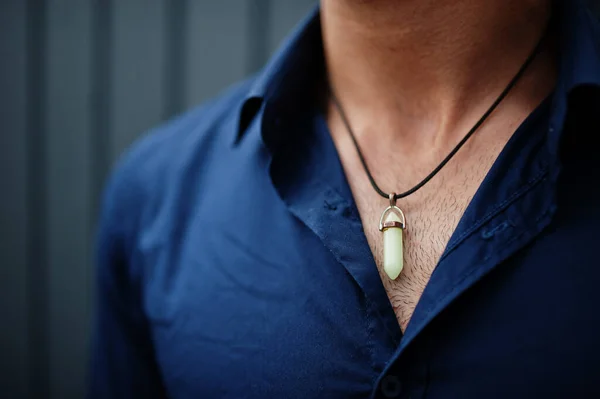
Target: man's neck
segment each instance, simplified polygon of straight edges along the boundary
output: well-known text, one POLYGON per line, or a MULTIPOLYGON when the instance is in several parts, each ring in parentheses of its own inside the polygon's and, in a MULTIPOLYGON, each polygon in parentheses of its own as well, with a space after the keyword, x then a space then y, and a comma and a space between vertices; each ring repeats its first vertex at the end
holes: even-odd
MULTIPOLYGON (((481 115, 500 93, 519 69, 540 38, 549 20, 551 0, 321 0, 321 11, 323 37, 329 82, 346 110, 358 134, 376 120, 381 129, 395 135, 404 133, 391 133, 399 127, 404 131, 417 131, 422 135, 438 138, 470 123, 475 115, 481 115)), ((553 80, 553 68, 541 66, 541 79, 553 80)), ((526 101, 539 101, 539 92, 534 99, 527 96, 526 101)), ((534 82, 532 86, 539 87, 544 83, 534 82)), ((530 69, 540 65, 537 59, 530 69)))

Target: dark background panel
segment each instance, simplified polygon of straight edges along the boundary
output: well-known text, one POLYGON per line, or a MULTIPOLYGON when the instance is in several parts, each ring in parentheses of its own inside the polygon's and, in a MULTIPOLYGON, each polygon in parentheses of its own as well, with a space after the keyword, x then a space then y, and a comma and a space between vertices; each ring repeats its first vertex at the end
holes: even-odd
POLYGON ((29 243, 29 228, 27 206, 27 185, 29 172, 27 110, 27 51, 26 2, 13 0, 0 6, 0 176, 0 319, 2 323, 0 330, 0 381, 0 391, 11 392, 25 396, 27 392, 29 357, 29 289, 27 247, 29 243))
POLYGON ((47 358, 45 364, 47 380, 40 386, 47 388, 52 398, 75 398, 83 391, 84 371, 82 365, 87 358, 88 346, 90 295, 90 275, 91 243, 88 239, 92 228, 91 220, 92 188, 90 176, 92 145, 91 115, 92 111, 91 93, 92 13, 93 9, 91 0, 49 0, 47 4, 46 21, 44 79, 46 87, 44 94, 44 135, 45 203, 46 221, 44 236, 46 243, 46 287, 39 293, 47 295, 43 300, 47 310, 46 329, 47 358))
POLYGON ((165 104, 165 86, 163 82, 166 57, 166 23, 165 11, 170 0, 129 0, 125 1, 115 0, 112 6, 112 20, 110 36, 113 40, 110 57, 111 79, 108 83, 110 87, 110 111, 109 120, 111 124, 109 134, 110 161, 114 162, 124 148, 131 144, 139 133, 148 129, 161 121, 165 104))
POLYGON ((247 61, 251 50, 248 45, 253 39, 248 37, 251 22, 249 9, 263 2, 259 0, 250 2, 235 0, 205 1, 195 1, 189 0, 187 4, 187 10, 185 18, 185 31, 188 38, 184 51, 186 68, 184 72, 185 80, 184 107, 189 108, 216 94, 225 87, 233 82, 243 78, 247 72, 247 61))

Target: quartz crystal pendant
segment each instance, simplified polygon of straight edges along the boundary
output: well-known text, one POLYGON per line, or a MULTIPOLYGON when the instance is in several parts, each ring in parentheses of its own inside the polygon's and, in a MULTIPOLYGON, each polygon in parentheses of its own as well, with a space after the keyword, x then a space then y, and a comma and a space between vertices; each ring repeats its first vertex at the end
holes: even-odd
POLYGON ((403 269, 403 231, 405 228, 405 218, 403 212, 395 204, 394 194, 390 194, 390 206, 385 209, 380 217, 379 229, 383 234, 383 269, 390 279, 395 280, 399 276, 403 269))

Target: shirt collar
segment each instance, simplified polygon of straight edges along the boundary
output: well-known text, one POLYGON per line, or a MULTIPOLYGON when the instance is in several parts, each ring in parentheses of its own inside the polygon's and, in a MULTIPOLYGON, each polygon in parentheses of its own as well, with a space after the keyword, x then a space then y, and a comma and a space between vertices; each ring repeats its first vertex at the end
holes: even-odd
POLYGON ((289 111, 301 105, 301 101, 319 82, 324 72, 324 58, 321 36, 321 28, 318 5, 295 27, 295 28, 271 59, 256 77, 245 97, 241 107, 237 133, 236 142, 240 140, 253 118, 262 110, 261 131, 264 124, 277 123, 289 111))
POLYGON ((593 16, 582 0, 557 0, 555 14, 559 15, 559 54, 560 58, 559 71, 559 79, 566 90, 570 91, 578 86, 591 84, 600 87, 600 33, 598 17, 593 16))
POLYGON ((583 0, 555 0, 555 15, 557 19, 559 40, 558 47, 559 62, 558 77, 553 99, 553 106, 549 123, 548 139, 547 143, 550 154, 557 155, 569 106, 569 98, 579 87, 586 86, 595 88, 594 93, 598 94, 600 86, 600 31, 598 18, 592 15, 583 0))
MULTIPOLYGON (((265 124, 278 125, 281 119, 297 108, 320 80, 324 72, 324 63, 319 10, 318 5, 296 27, 280 48, 256 77, 245 96, 240 109, 236 143, 241 139, 250 123, 262 109, 261 132, 267 145, 277 137, 265 137, 265 124)), ((591 13, 582 0, 555 0, 555 13, 559 39, 559 74, 553 101, 554 107, 550 128, 551 140, 557 145, 566 114, 569 94, 577 87, 585 85, 600 87, 600 23, 591 13)))

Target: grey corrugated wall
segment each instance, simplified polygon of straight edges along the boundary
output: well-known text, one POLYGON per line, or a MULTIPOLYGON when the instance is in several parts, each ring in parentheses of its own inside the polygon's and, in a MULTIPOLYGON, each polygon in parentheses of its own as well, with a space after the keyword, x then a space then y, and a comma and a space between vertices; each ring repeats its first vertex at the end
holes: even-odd
POLYGON ((0 397, 69 399, 83 397, 90 315, 93 235, 99 195, 110 167, 118 156, 141 132, 215 94, 225 86, 257 70, 274 50, 282 38, 314 4, 312 0, 0 0, 0 323, 0 397))

